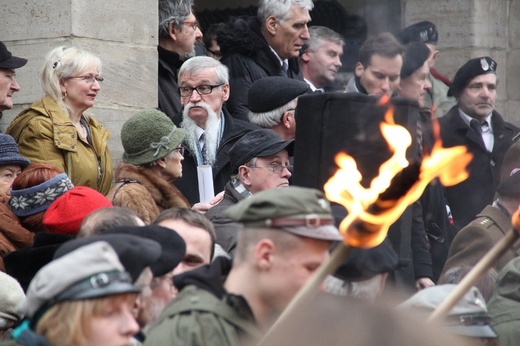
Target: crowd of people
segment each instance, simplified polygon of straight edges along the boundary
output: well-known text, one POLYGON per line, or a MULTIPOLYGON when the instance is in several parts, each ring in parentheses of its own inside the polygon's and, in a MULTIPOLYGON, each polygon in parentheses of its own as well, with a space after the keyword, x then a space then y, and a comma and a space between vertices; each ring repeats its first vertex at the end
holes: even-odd
MULTIPOLYGON (((203 33, 197 21, 193 0, 158 0, 158 109, 143 109, 130 116, 119 130, 124 154, 114 162, 108 143, 110 132, 90 112, 103 83, 101 57, 79 47, 56 47, 46 55, 39 78, 45 96, 17 115, 0 137, 0 340, 2 345, 256 345, 377 344, 400 345, 515 345, 520 324, 518 287, 520 246, 514 245, 483 275, 438 325, 427 325, 426 320, 476 264, 513 226, 511 218, 520 205, 520 128, 504 120, 496 109, 498 64, 491 56, 473 57, 459 68, 452 80, 434 69, 439 35, 436 25, 426 20, 406 27, 397 36, 388 32, 374 34, 361 45, 356 65, 347 84, 338 76, 346 43, 342 35, 325 26, 311 26, 312 0, 259 0, 257 16, 243 16, 212 25, 203 33), (347 210, 328 201, 320 186, 293 186, 294 161, 303 162, 314 153, 300 129, 309 117, 321 117, 298 105, 300 101, 351 102, 344 95, 357 95, 362 102, 375 105, 384 96, 408 105, 407 122, 413 144, 408 158, 416 164, 429 155, 439 139, 444 147, 465 146, 472 156, 466 181, 444 188, 437 179, 428 185, 420 198, 404 211, 381 244, 369 249, 354 249, 324 281, 318 297, 287 320, 277 321, 290 302, 344 239, 338 228, 347 210)), ((13 94, 21 89, 14 76, 28 61, 14 55, 0 41, 0 112, 13 108, 13 94)), ((369 148, 373 136, 359 120, 356 138, 369 148)), ((337 117, 363 117, 364 108, 353 114, 333 114, 337 117)), ((324 137, 332 124, 326 123, 318 131, 324 137)), ((320 152, 330 150, 324 140, 320 152)))

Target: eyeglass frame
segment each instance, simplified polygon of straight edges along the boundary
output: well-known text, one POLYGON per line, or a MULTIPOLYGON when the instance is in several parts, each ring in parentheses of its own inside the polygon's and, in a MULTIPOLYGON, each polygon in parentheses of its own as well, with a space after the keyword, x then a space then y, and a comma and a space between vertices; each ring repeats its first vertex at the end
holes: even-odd
POLYGON ((192 27, 192 28, 195 32, 200 26, 199 22, 196 20, 194 21, 183 21, 182 23, 183 25, 186 24, 192 27))
POLYGON ((178 91, 181 97, 191 97, 193 93, 193 91, 197 91, 197 93, 201 96, 210 95, 214 89, 226 84, 227 83, 219 83, 221 84, 216 84, 212 85, 206 84, 200 85, 196 87, 192 88, 188 87, 178 87, 178 91), (202 88, 200 87, 210 87, 210 89, 208 93, 201 93, 198 89, 198 88, 202 88), (182 89, 186 90, 190 90, 189 94, 185 95, 183 95, 182 89))
POLYGON ((292 164, 283 165, 276 163, 272 163, 270 164, 261 166, 257 166, 245 165, 244 166, 251 168, 264 168, 270 171, 274 174, 283 174, 284 169, 287 169, 291 174, 294 167, 292 164), (275 171, 280 168, 282 169, 278 172, 275 171))
POLYGON ((77 76, 69 77, 69 79, 80 79, 85 82, 92 85, 96 80, 100 85, 104 80, 104 78, 100 76, 84 75, 82 76, 77 76))

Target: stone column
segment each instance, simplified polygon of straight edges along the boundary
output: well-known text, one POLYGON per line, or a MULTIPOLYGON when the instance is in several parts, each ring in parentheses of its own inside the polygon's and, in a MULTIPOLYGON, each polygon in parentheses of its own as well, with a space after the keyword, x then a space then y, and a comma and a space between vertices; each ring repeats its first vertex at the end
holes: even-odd
POLYGON ((402 0, 402 9, 403 27, 422 20, 428 20, 433 22, 438 26, 439 38, 438 48, 440 52, 436 65, 438 70, 452 79, 459 67, 471 58, 488 55, 498 62, 497 74, 499 83, 496 108, 503 115, 505 119, 520 126, 520 81, 517 76, 520 71, 520 25, 516 19, 520 13, 520 3, 514 1, 500 0, 496 1, 480 0, 402 0))
POLYGON ((39 83, 39 75, 46 53, 60 45, 81 47, 94 53, 101 58, 103 65, 102 75, 105 79, 98 95, 95 107, 91 110, 95 117, 109 129, 112 135, 109 144, 116 162, 120 160, 122 153, 120 138, 120 129, 125 120, 139 109, 153 107, 157 107, 157 29, 158 25, 157 0, 151 1, 130 0, 120 1, 92 0, 30 0, 24 1, 0 0, 0 19, 3 29, 2 40, 13 54, 29 59, 28 64, 17 71, 17 78, 22 90, 14 95, 15 108, 5 112, 0 127, 4 131, 12 119, 23 109, 44 95, 39 83))

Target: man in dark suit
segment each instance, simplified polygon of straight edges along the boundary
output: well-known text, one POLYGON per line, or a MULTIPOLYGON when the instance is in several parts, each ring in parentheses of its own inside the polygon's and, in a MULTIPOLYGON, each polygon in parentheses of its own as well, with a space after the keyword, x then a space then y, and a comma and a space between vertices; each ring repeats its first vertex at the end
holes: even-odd
POLYGON ((451 108, 445 116, 439 120, 443 147, 450 147, 462 145, 467 147, 473 158, 468 167, 469 175, 468 179, 454 186, 446 187, 448 203, 451 209, 455 224, 459 230, 474 219, 477 214, 487 205, 492 203, 494 194, 499 182, 501 166, 506 152, 513 143, 516 135, 520 132, 519 128, 505 121, 495 109, 497 90, 496 63, 491 57, 481 57, 470 60, 457 71, 453 83, 448 91, 448 96, 454 96, 457 100, 457 105, 451 108))
POLYGON ((188 200, 192 204, 199 202, 197 166, 208 165, 212 167, 214 192, 218 193, 224 190, 224 186, 229 180, 232 173, 228 152, 232 145, 247 132, 259 128, 254 124, 235 119, 222 105, 228 100, 230 93, 228 71, 227 67, 215 59, 205 56, 199 56, 187 60, 181 67, 179 71, 179 90, 183 107, 183 119, 181 125, 186 131, 186 137, 183 145, 186 149, 184 157, 182 178, 174 183, 188 200))

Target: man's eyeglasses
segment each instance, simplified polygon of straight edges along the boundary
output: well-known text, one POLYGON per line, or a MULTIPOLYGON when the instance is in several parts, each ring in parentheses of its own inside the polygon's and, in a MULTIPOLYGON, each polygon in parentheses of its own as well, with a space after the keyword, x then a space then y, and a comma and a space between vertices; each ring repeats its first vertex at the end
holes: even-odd
POLYGON ((199 27, 199 25, 198 21, 184 21, 183 24, 185 24, 189 26, 191 26, 194 31, 199 27))
POLYGON ((193 88, 187 87, 179 87, 178 90, 180 94, 181 97, 190 97, 195 89, 199 95, 207 95, 212 93, 213 89, 221 86, 225 83, 219 83, 221 84, 211 85, 201 85, 193 88))
POLYGON ((293 166, 289 164, 287 165, 283 165, 276 163, 272 163, 272 164, 261 166, 248 166, 246 167, 253 168, 265 168, 275 174, 282 174, 284 170, 285 169, 286 169, 290 172, 292 172, 293 168, 293 166))
POLYGON ((76 79, 80 79, 87 83, 88 84, 93 84, 96 80, 99 84, 100 83, 104 81, 104 78, 99 76, 88 75, 86 76, 77 76, 71 77, 69 78, 76 79))
POLYGON ((184 157, 185 148, 182 146, 178 146, 180 147, 174 148, 174 150, 178 150, 178 151, 182 157, 183 155, 184 157))

